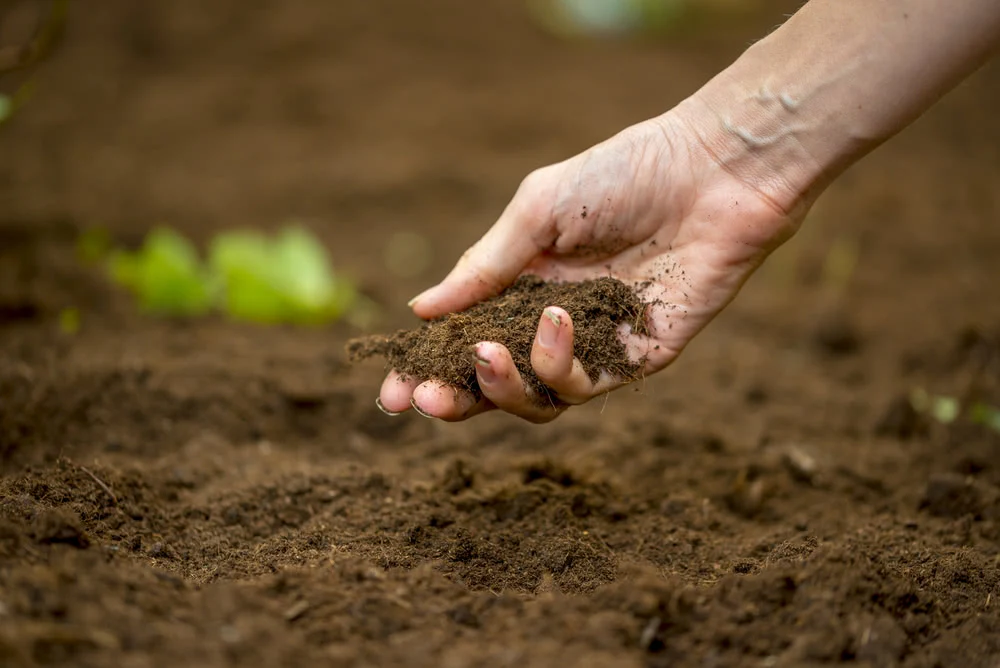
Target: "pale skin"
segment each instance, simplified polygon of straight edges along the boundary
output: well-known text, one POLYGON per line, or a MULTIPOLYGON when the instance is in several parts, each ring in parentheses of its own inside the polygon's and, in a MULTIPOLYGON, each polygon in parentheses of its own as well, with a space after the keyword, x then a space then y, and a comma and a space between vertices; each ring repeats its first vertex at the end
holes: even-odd
MULTIPOLYGON (((633 360, 642 361, 647 376, 666 368, 738 293, 765 258, 794 234, 815 200, 844 170, 911 123, 941 97, 985 63, 1000 46, 1000 2, 994 0, 811 0, 782 26, 756 44, 700 90, 663 115, 635 124, 583 153, 529 174, 492 228, 464 254, 444 280, 409 302, 416 316, 429 319, 459 310, 498 293, 521 274, 530 273, 554 280, 577 280, 610 275, 632 284, 648 283, 640 296, 657 304, 646 313, 650 336, 640 337, 623 328, 620 334, 633 360)), ((478 381, 484 396, 480 399, 430 378, 403 378, 392 370, 383 382, 377 404, 390 415, 413 409, 426 416, 456 422, 496 408, 533 422, 542 422, 625 384, 605 374, 594 384, 573 355, 573 324, 566 311, 551 305, 541 314, 531 356, 532 368, 559 401, 539 402, 525 388, 506 348, 488 340, 476 345, 478 381)))

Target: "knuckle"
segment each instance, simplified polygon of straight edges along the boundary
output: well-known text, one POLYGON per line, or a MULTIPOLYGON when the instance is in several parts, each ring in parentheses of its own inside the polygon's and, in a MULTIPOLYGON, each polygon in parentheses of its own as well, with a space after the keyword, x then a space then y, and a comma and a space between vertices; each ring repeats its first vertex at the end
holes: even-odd
POLYGON ((551 167, 544 167, 531 170, 522 180, 517 192, 528 194, 536 192, 542 188, 544 183, 548 180, 548 175, 550 172, 551 167))

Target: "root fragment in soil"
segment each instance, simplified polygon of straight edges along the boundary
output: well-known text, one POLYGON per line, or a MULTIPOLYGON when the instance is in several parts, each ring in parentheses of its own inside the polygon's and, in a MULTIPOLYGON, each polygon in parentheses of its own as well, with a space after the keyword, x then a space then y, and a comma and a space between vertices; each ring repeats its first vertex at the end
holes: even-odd
POLYGON ((462 311, 431 320, 414 329, 400 330, 391 335, 373 335, 353 339, 347 343, 347 352, 353 363, 372 357, 384 357, 388 367, 396 370, 405 378, 436 379, 450 386, 469 391, 478 399, 482 394, 476 375, 475 345, 481 342, 498 342, 508 349, 523 380, 540 405, 553 402, 552 394, 532 370, 530 356, 539 321, 547 306, 560 306, 571 316, 574 333, 574 354, 593 382, 597 381, 603 370, 623 381, 637 380, 641 373, 644 360, 631 361, 617 331, 625 324, 633 334, 649 335, 645 318, 646 306, 631 287, 617 279, 606 277, 577 282, 548 282, 531 275, 520 277, 502 293, 462 311))

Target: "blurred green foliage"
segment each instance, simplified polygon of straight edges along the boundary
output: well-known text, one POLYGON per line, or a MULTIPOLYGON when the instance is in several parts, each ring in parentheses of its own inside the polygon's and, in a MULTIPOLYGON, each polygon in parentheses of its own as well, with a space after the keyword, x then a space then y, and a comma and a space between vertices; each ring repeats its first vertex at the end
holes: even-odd
POLYGON ((93 227, 83 231, 77 239, 76 247, 78 256, 85 262, 89 264, 95 263, 104 259, 108 253, 112 245, 112 241, 111 236, 106 229, 98 227, 93 227))
POLYGON ((706 29, 714 29, 724 22, 739 21, 749 17, 761 8, 762 0, 526 0, 526 6, 530 15, 542 28, 562 38, 625 36, 629 37, 648 36, 673 37, 706 29))
POLYGON ((943 424, 950 424, 954 422, 964 414, 971 423, 984 426, 1000 434, 1000 409, 982 402, 974 402, 963 408, 962 403, 958 398, 945 395, 932 395, 922 388, 916 388, 911 392, 910 402, 916 412, 927 415, 943 424))
POLYGON ((113 250, 108 260, 108 269, 113 280, 133 292, 137 297, 141 308, 151 313, 188 316, 205 314, 212 308, 218 284, 203 265, 194 246, 186 239, 170 229, 157 228, 148 235, 142 247, 136 251, 113 250))
POLYGON ((1000 434, 1000 408, 991 406, 981 403, 977 403, 972 406, 969 412, 970 418, 973 422, 987 427, 1000 434))
POLYGON ((70 306, 60 311, 59 316, 59 329, 63 334, 72 335, 78 333, 81 325, 81 318, 79 310, 70 306))
POLYGON ((84 262, 102 264, 112 280, 132 293, 143 311, 162 316, 193 317, 219 311, 234 320, 263 324, 319 325, 352 315, 355 308, 370 314, 370 304, 364 301, 350 281, 334 273, 325 248, 319 240, 301 226, 288 226, 272 237, 256 231, 240 230, 222 232, 211 239, 206 260, 202 258, 191 241, 169 228, 157 227, 148 234, 137 250, 113 248, 108 234, 100 229, 86 231, 78 240, 77 252, 84 262))
POLYGON ((317 324, 337 319, 343 315, 354 301, 355 289, 345 281, 335 278, 324 248, 315 238, 302 228, 292 227, 281 231, 274 240, 251 231, 224 233, 215 238, 211 245, 209 264, 213 275, 219 277, 224 288, 223 302, 226 312, 234 318, 267 324, 286 322, 300 324, 317 324))
POLYGON ((951 423, 960 415, 961 409, 958 399, 954 397, 942 395, 932 395, 920 387, 911 392, 910 401, 914 409, 919 413, 927 414, 940 423, 947 424, 951 423))

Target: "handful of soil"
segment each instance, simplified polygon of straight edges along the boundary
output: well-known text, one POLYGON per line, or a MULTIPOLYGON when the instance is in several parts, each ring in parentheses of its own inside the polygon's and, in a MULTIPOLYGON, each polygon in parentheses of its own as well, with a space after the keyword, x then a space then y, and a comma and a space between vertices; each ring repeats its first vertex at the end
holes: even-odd
POLYGON ((617 336, 618 325, 629 323, 634 333, 648 334, 645 318, 645 306, 632 288, 614 278, 606 277, 579 282, 548 283, 536 276, 522 276, 498 296, 474 305, 466 310, 429 321, 415 329, 401 330, 390 336, 374 335, 353 339, 346 344, 349 357, 354 362, 378 355, 385 358, 388 366, 406 377, 437 379, 447 384, 470 391, 477 399, 482 395, 475 372, 475 344, 485 341, 497 342, 508 348, 524 382, 533 390, 540 403, 548 403, 551 394, 531 369, 530 355, 539 320, 545 307, 558 306, 569 312, 574 328, 574 353, 592 380, 596 381, 603 369, 622 379, 635 380, 643 365, 629 361, 624 345, 617 336))

